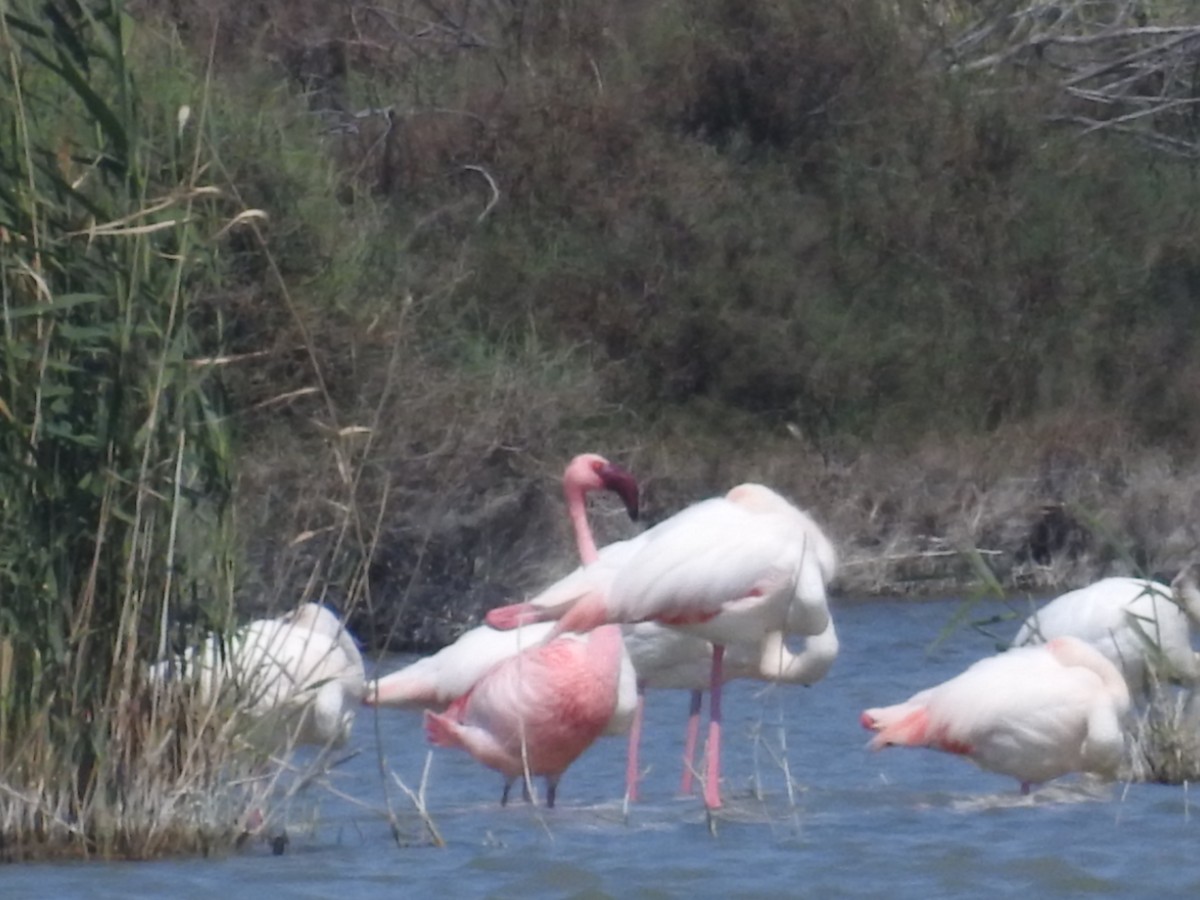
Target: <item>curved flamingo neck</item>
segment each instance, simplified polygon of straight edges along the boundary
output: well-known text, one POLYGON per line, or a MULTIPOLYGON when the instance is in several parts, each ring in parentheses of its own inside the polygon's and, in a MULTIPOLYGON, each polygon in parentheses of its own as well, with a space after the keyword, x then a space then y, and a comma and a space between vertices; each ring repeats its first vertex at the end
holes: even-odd
POLYGON ((576 485, 569 482, 564 485, 564 492, 572 524, 575 534, 580 559, 583 565, 589 565, 599 560, 599 553, 587 517, 585 495, 585 491, 576 485))

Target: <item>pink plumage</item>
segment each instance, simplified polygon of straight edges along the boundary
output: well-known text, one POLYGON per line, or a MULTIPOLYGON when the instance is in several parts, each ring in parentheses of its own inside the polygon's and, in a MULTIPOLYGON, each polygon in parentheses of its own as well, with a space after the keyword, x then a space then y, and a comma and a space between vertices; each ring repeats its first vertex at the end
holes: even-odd
POLYGON ((496 665, 464 696, 455 701, 444 714, 425 712, 427 738, 438 746, 463 748, 481 763, 501 773, 505 777, 504 803, 512 783, 524 774, 546 777, 548 806, 553 807, 558 781, 565 770, 603 733, 616 709, 620 663, 623 650, 619 628, 608 626, 584 635, 565 635, 525 651, 496 665))

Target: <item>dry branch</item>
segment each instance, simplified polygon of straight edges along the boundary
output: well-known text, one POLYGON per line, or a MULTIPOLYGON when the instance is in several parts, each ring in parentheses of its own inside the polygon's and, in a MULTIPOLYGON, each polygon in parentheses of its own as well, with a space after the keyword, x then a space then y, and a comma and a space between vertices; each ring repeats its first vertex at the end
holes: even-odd
POLYGON ((1014 9, 1011 4, 993 5, 980 16, 964 24, 946 46, 944 56, 953 72, 976 73, 1015 67, 1052 74, 1059 89, 1058 108, 1047 116, 1047 121, 1080 127, 1084 135, 1099 131, 1128 136, 1156 150, 1178 156, 1200 159, 1200 115, 1195 111, 1200 99, 1200 9, 1193 14, 1197 21, 1148 24, 1143 4, 1075 0, 1063 3, 1036 2, 1014 9))

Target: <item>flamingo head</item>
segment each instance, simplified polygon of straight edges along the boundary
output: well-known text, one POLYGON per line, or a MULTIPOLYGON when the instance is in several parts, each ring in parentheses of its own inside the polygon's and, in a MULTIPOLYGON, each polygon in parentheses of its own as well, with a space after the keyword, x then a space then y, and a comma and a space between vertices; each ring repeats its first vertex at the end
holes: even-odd
POLYGON ((577 455, 569 464, 564 474, 564 486, 568 492, 575 491, 581 494, 596 490, 607 490, 613 492, 622 500, 631 519, 636 521, 639 513, 639 491, 637 483, 633 475, 623 468, 596 454, 577 455))

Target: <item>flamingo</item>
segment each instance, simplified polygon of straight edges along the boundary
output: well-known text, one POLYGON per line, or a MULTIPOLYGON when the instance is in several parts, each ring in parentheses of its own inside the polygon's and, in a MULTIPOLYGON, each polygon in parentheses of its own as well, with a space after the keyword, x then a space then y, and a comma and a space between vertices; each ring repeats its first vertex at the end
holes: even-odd
POLYGON ((497 664, 443 714, 425 711, 426 737, 437 746, 463 748, 481 763, 501 773, 506 778, 501 803, 505 805, 513 781, 525 774, 546 778, 548 808, 554 806, 559 778, 575 759, 602 734, 612 719, 618 702, 620 661, 624 650, 619 628, 609 625, 583 635, 567 634, 530 648, 497 664))
MULTIPOLYGON (((635 676, 618 630, 615 652, 607 635, 597 640, 551 636, 549 627, 534 626, 511 633, 485 627, 475 628, 438 653, 372 683, 364 701, 369 705, 426 707, 426 728, 430 741, 441 746, 462 746, 480 761, 504 773, 507 779, 501 803, 506 802, 513 777, 513 752, 535 757, 530 773, 547 775, 549 805, 553 805, 557 782, 565 768, 600 734, 628 732, 636 702, 635 676), (600 666, 609 665, 608 653, 614 653, 616 686, 612 704, 605 698, 608 672, 588 691, 583 683, 600 666), (591 717, 600 706, 607 710, 602 730, 593 734, 591 717), (527 687, 513 686, 518 676, 530 680, 527 687), (432 710, 448 705, 445 716, 432 710)), ((632 519, 638 518, 638 485, 629 473, 596 453, 576 455, 563 472, 563 490, 580 558, 587 564, 598 563, 600 556, 587 521, 586 496, 596 490, 609 490, 619 495, 632 519)))
POLYGON ((711 700, 704 802, 709 809, 719 808, 721 692, 726 645, 735 643, 761 647, 768 635, 795 632, 821 634, 830 622, 823 583, 835 560, 832 546, 809 517, 771 489, 757 484, 742 484, 724 496, 693 505, 643 534, 630 558, 618 569, 606 591, 585 583, 577 590, 489 611, 487 623, 502 630, 530 622, 558 620, 550 635, 571 631, 582 632, 609 622, 632 623, 651 621, 682 628, 712 643, 709 685, 711 700))
POLYGON ((1013 640, 1013 646, 1038 644, 1055 637, 1069 635, 1082 639, 1093 645, 1121 670, 1134 695, 1144 695, 1152 672, 1169 679, 1191 684, 1200 683, 1200 662, 1192 649, 1189 619, 1200 619, 1200 596, 1190 566, 1176 578, 1171 587, 1144 579, 1127 577, 1110 577, 1062 595, 1027 617, 1013 640))
POLYGON ((1064 635, 1042 645, 1018 648, 977 662, 956 677, 917 694, 901 704, 863 711, 862 726, 877 733, 868 746, 877 750, 891 745, 925 747, 967 757, 984 769, 1017 778, 1025 795, 1032 786, 1077 770, 1113 777, 1125 749, 1122 721, 1130 706, 1130 694, 1121 672, 1095 647, 1077 638, 1064 635))
POLYGON ((305 603, 281 617, 255 620, 226 639, 210 635, 201 646, 190 650, 180 658, 161 662, 151 668, 149 678, 161 684, 180 678, 195 686, 199 701, 208 704, 230 697, 236 709, 253 723, 248 735, 252 742, 271 749, 298 745, 339 746, 346 742, 365 689, 363 660, 357 645, 333 612, 321 604, 305 603))

